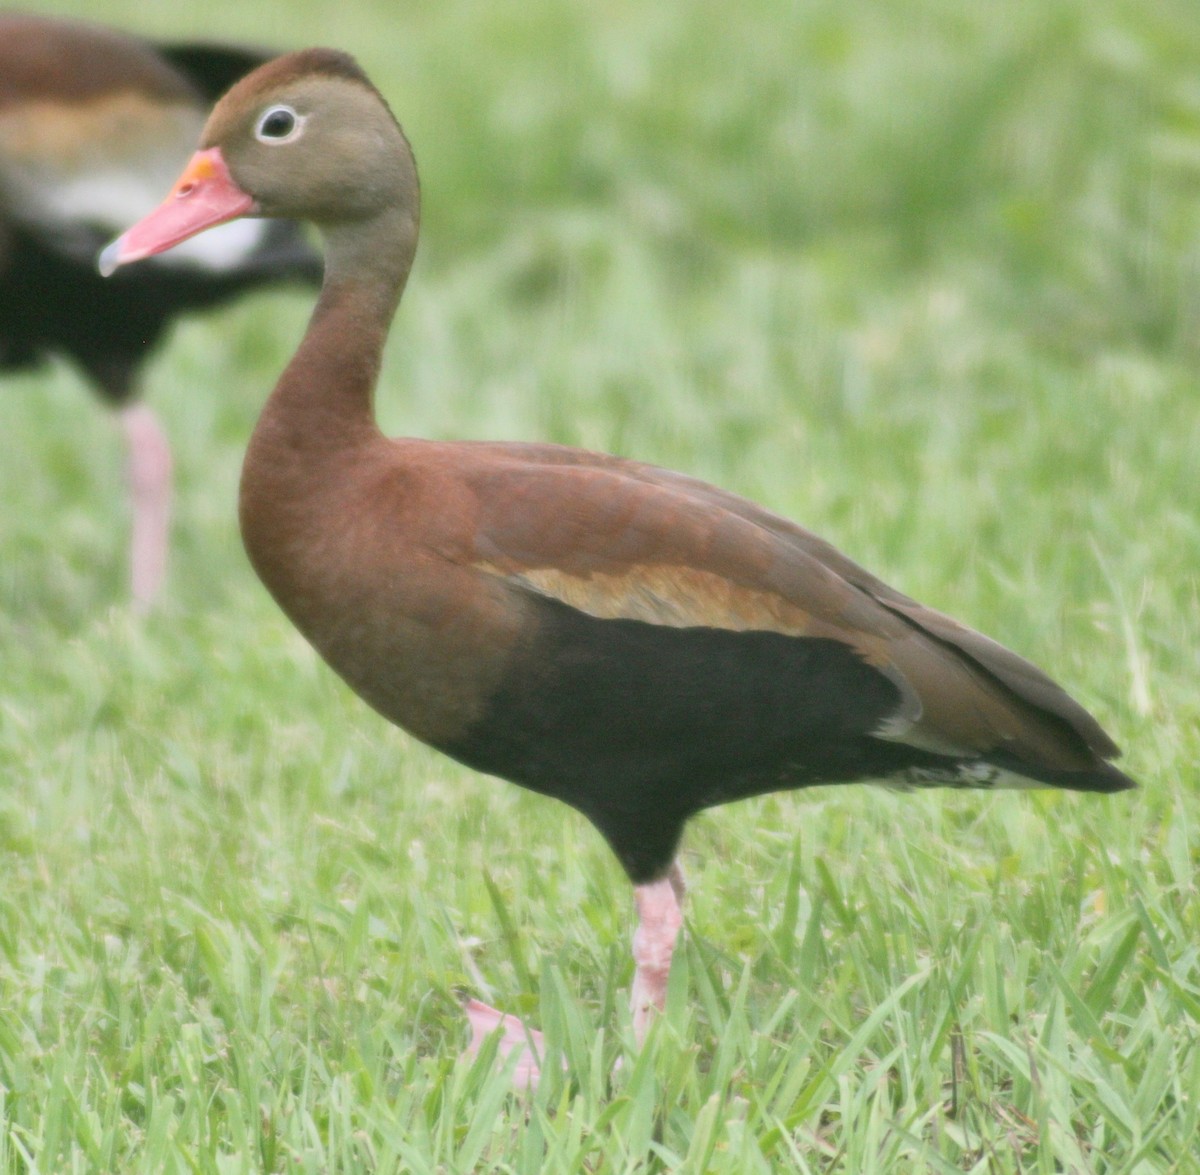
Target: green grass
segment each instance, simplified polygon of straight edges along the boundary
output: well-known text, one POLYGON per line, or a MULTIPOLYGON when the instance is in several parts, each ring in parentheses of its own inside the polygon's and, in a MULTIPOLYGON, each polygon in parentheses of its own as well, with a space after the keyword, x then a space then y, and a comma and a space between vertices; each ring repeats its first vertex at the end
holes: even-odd
POLYGON ((240 456, 262 399, 303 328, 308 298, 280 293, 180 328, 147 379, 178 450, 179 503, 170 591, 161 611, 140 624, 123 607, 125 522, 116 430, 65 368, 12 380, 0 399, 0 1122, 0 1163, 6 1171, 283 1172, 1187 1172, 1200 1171, 1200 663, 1200 92, 1194 79, 1200 12, 1190 0, 1047 4, 625 2, 376 3, 159 6, 100 0, 90 13, 151 32, 340 44, 362 56, 414 139, 426 197, 423 248, 389 353, 378 409, 388 430, 429 436, 546 439, 609 449, 702 475, 798 518, 901 587, 1032 656, 1093 708, 1122 744, 1142 791, 1109 799, 1041 794, 896 796, 873 788, 819 789, 732 806, 697 819, 687 836, 688 928, 667 1012, 645 1051, 609 1076, 629 1042, 629 888, 599 838, 567 809, 457 768, 386 725, 348 694, 278 614, 241 555, 234 506, 240 456), (484 1063, 460 1064, 462 991, 533 1018, 571 1065, 527 1101, 484 1063))

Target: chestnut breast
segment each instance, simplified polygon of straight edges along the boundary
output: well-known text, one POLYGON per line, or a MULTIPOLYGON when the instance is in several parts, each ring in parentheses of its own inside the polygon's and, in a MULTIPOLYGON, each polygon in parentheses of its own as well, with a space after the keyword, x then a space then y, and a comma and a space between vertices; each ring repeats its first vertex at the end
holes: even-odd
POLYGON ((376 435, 355 448, 330 451, 316 476, 313 453, 290 459, 246 463, 241 490, 242 535, 253 566, 282 608, 332 667, 368 704, 424 741, 437 744, 453 739, 480 716, 521 637, 527 609, 522 597, 500 579, 472 566, 477 504, 465 480, 455 472, 453 446, 414 440, 389 440, 376 435))

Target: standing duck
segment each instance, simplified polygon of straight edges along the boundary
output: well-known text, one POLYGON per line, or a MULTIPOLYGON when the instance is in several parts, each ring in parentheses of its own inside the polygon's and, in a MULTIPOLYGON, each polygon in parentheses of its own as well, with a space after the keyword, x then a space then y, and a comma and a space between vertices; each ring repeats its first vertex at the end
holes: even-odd
MULTIPOLYGON (((411 266, 418 236, 418 182, 410 147, 384 100, 350 56, 316 48, 277 59, 239 82, 213 110, 198 151, 164 204, 104 251, 103 270, 149 257, 229 218, 290 216, 313 221, 326 241, 325 281, 306 335, 263 410, 245 458, 240 495, 241 530, 253 566, 282 609, 351 688, 384 716, 464 764, 566 802, 587 817, 607 840, 635 887, 633 1023, 639 1041, 663 998, 681 920, 682 880, 674 859, 686 820, 703 809, 764 792, 870 779, 906 786, 1045 786, 1109 793, 1134 786, 1111 762, 1119 750, 1092 717, 1035 666, 980 634, 898 593, 806 530, 757 505, 687 476, 612 456, 552 445, 386 439, 373 418, 373 396, 387 332, 411 266)), ((520 1039, 510 1019, 473 1002, 472 1017, 520 1039)))
POLYGON ((203 44, 156 45, 101 26, 16 13, 0 14, 0 370, 20 368, 57 353, 70 359, 118 414, 126 440, 132 508, 131 576, 134 601, 144 608, 158 593, 165 571, 172 463, 167 439, 152 410, 138 399, 138 373, 143 362, 178 313, 220 303, 256 286, 286 279, 320 280, 320 259, 294 223, 232 225, 206 242, 105 284, 95 270, 94 253, 122 227, 152 208, 190 153, 212 103, 235 81, 273 55, 246 48, 203 44))

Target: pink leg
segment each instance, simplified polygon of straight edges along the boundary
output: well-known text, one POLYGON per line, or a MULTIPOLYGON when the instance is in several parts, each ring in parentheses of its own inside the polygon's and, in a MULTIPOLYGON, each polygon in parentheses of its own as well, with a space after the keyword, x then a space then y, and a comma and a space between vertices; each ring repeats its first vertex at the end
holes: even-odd
MULTIPOLYGON (((672 958, 682 921, 681 903, 687 890, 680 866, 676 861, 664 879, 634 888, 639 924, 634 934, 633 949, 636 968, 632 993, 633 1025, 637 1044, 644 1042, 653 1013, 663 1011, 672 958)), ((498 1054, 504 1059, 515 1050, 523 1051, 514 1073, 514 1083, 532 1090, 537 1088, 540 1077, 539 1059, 544 1055, 544 1040, 540 1032, 525 1025, 520 1019, 472 999, 463 1006, 473 1033, 464 1055, 474 1057, 491 1034, 502 1031, 498 1054)))
POLYGON ((634 888, 639 921, 633 940, 635 967, 631 1006, 635 1039, 639 1045, 645 1040, 653 1014, 664 1009, 671 962, 682 922, 681 902, 685 892, 685 885, 680 867, 675 862, 666 878, 634 888))
POLYGON ((518 1049, 522 1054, 514 1070, 513 1081, 516 1086, 533 1090, 537 1088, 540 1077, 539 1062, 545 1051, 542 1032, 527 1027, 518 1017, 503 1013, 477 1000, 471 999, 465 1003, 464 1009, 472 1030, 472 1038, 465 1051, 466 1056, 473 1057, 477 1055, 484 1042, 499 1029, 503 1034, 499 1042, 499 1055, 502 1060, 518 1049))
POLYGON ((120 419, 127 445, 128 475, 132 509, 131 582, 134 605, 138 611, 147 611, 159 592, 165 576, 170 514, 172 464, 169 443, 153 411, 144 403, 136 402, 120 409, 120 419))

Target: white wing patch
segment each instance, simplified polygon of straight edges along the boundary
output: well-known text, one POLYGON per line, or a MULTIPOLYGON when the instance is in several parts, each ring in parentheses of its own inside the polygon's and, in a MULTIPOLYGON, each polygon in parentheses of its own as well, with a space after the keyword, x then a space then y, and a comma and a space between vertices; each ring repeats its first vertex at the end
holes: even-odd
POLYGON ((166 265, 191 266, 215 272, 237 269, 260 245, 268 228, 266 220, 239 219, 210 229, 177 245, 167 253, 146 260, 166 265))
MULTIPOLYGON (((162 106, 134 93, 121 93, 85 106, 50 102, 25 103, 0 112, 0 199, 11 218, 26 225, 67 254, 91 253, 96 235, 115 236, 152 211, 166 197, 198 141, 205 114, 191 105, 162 106)), ((152 260, 155 265, 220 270, 236 268, 259 245, 267 228, 265 222, 243 220, 213 229, 152 260)))

